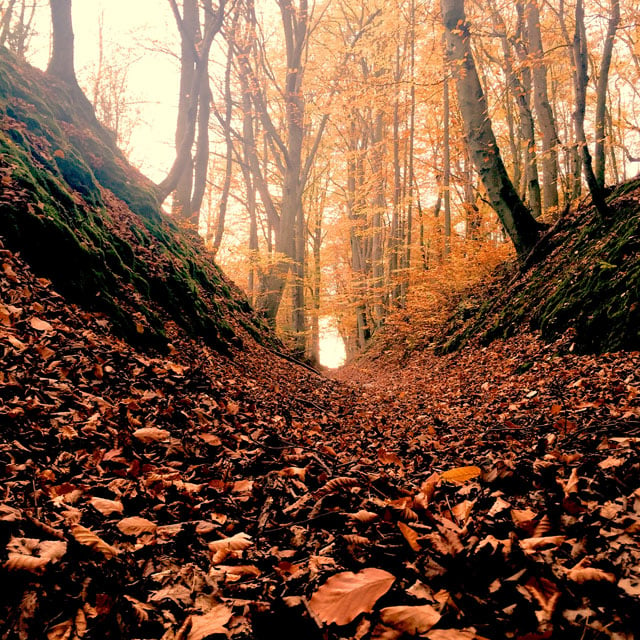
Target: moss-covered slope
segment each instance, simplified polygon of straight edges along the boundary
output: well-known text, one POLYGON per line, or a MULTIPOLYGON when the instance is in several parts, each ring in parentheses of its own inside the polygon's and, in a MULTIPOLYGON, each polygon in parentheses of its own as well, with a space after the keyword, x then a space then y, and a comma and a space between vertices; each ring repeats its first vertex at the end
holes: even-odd
POLYGON ((478 335, 484 342, 511 335, 524 325, 539 330, 545 338, 551 339, 569 331, 576 348, 582 351, 640 350, 640 179, 636 178, 615 188, 608 197, 610 213, 606 219, 601 219, 586 197, 582 204, 560 219, 543 239, 525 267, 491 283, 492 292, 489 296, 485 287, 482 295, 464 301, 464 316, 470 319, 454 318, 440 346, 445 352, 455 349, 478 335))
POLYGON ((134 343, 161 347, 167 343, 164 325, 169 318, 222 351, 238 340, 239 326, 258 337, 266 335, 239 291, 230 284, 203 250, 198 239, 180 230, 161 212, 151 182, 130 166, 106 130, 98 124, 88 102, 37 70, 16 60, 12 55, 0 47, 0 234, 9 248, 20 251, 38 274, 48 277, 66 297, 89 308, 108 313, 116 331, 134 343))

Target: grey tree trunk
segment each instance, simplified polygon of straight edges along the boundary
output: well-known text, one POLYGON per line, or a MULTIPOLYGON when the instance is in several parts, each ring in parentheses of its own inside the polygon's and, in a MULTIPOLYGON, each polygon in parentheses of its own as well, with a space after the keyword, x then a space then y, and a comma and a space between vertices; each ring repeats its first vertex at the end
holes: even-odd
POLYGON ((53 46, 52 55, 47 68, 47 73, 62 80, 71 86, 78 87, 77 83, 74 65, 74 36, 72 23, 71 0, 50 0, 53 34, 53 46))
POLYGON ((574 80, 576 99, 576 108, 574 114, 574 118, 576 129, 576 141, 579 146, 583 172, 595 207, 602 217, 606 217, 608 212, 603 192, 593 169, 592 159, 587 142, 584 125, 586 106, 586 90, 588 79, 588 60, 583 1, 577 0, 575 11, 575 28, 573 44, 574 74, 574 80))
POLYGON ((466 140, 475 166, 491 203, 520 257, 526 256, 536 244, 539 236, 540 227, 518 195, 508 176, 497 145, 488 114, 488 108, 471 52, 469 26, 466 20, 463 0, 441 0, 441 6, 446 38, 447 54, 455 73, 458 102, 463 121, 466 140))
POLYGON ((608 81, 615 37, 620 19, 620 7, 619 0, 611 0, 611 11, 603 51, 601 64, 596 89, 595 129, 594 170, 597 182, 601 188, 605 186, 605 177, 606 105, 608 81))
POLYGON ((537 0, 530 0, 526 6, 526 26, 532 70, 534 106, 540 130, 542 143, 543 193, 543 207, 545 211, 557 209, 559 203, 558 194, 558 150, 560 146, 555 121, 548 97, 547 74, 547 68, 544 59, 544 53, 540 29, 540 16, 537 0))

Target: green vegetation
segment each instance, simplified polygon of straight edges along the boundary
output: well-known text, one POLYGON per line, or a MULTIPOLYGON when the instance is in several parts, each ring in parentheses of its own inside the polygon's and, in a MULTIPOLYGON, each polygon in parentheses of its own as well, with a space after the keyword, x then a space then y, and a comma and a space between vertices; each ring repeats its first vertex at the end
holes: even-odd
POLYGON ((39 274, 48 278, 72 301, 108 314, 116 331, 135 344, 160 347, 167 344, 163 322, 169 318, 221 351, 238 340, 227 317, 236 314, 238 326, 253 327, 252 335, 264 337, 265 331, 246 303, 240 306, 230 301, 242 294, 230 288, 219 270, 202 248, 199 239, 179 230, 160 210, 152 183, 132 168, 96 119, 83 96, 75 96, 38 71, 17 61, 9 52, 0 49, 0 169, 4 192, 0 200, 0 232, 10 247, 21 252, 39 274))
POLYGON ((574 332, 575 347, 583 351, 600 352, 622 349, 640 350, 640 178, 618 186, 608 198, 610 213, 607 219, 602 220, 590 205, 583 205, 561 219, 541 243, 524 269, 492 283, 492 295, 489 301, 478 302, 470 319, 453 318, 446 339, 440 346, 441 351, 450 351, 462 347, 472 336, 480 336, 484 342, 512 335, 523 322, 540 331, 545 338, 551 339, 570 329, 574 332))

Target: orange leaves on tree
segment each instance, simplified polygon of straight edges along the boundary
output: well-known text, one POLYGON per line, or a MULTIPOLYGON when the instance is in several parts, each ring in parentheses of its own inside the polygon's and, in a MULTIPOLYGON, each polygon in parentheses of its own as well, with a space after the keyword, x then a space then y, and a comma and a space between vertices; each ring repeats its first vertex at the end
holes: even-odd
POLYGON ((375 604, 391 587, 395 581, 395 577, 387 571, 375 568, 367 568, 357 573, 349 572, 343 572, 330 577, 313 595, 309 603, 309 608, 319 621, 329 624, 345 625, 351 623, 360 613, 371 612, 375 604))

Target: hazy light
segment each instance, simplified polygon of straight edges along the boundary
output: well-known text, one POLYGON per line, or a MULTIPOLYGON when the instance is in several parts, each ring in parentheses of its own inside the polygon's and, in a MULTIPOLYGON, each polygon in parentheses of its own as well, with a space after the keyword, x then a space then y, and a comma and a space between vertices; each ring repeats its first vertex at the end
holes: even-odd
POLYGON ((320 364, 329 368, 336 368, 345 364, 346 354, 344 342, 336 327, 334 318, 330 317, 321 317, 319 321, 320 335, 320 364))

